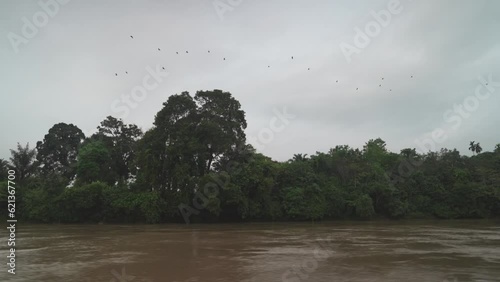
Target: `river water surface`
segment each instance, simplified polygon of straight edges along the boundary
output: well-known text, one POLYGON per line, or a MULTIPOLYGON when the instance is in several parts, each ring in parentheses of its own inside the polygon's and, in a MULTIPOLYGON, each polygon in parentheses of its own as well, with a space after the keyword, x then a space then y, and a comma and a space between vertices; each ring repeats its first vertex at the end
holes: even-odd
MULTIPOLYGON (((24 225, 19 222, 17 232, 16 275, 8 274, 6 269, 7 255, 6 239, 1 248, 2 266, 0 276, 0 281, 68 281, 145 282, 246 281, 250 282, 285 281, 293 282, 308 281, 500 281, 500 222, 452 221, 407 221, 401 222, 353 222, 256 224, 182 225, 24 225)), ((7 232, 2 232, 2 238, 7 238, 7 232)))

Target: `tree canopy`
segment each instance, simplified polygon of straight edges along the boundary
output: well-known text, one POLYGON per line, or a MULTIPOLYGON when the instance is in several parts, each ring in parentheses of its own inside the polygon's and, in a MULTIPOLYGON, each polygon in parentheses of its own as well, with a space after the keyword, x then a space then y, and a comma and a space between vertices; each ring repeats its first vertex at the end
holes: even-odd
POLYGON ((37 160, 40 162, 42 171, 47 174, 52 174, 50 173, 61 175, 70 179, 75 173, 78 150, 85 137, 82 131, 76 126, 72 124, 58 123, 51 128, 42 141, 38 141, 36 147, 38 151, 37 160))
MULTIPOLYGON (((369 139, 362 148, 334 144, 327 152, 317 152, 311 155, 296 153, 286 162, 278 162, 256 151, 246 140, 245 131, 247 124, 241 105, 230 93, 219 90, 197 92, 193 97, 187 92, 170 96, 155 116, 153 126, 144 132, 137 126, 108 115, 97 127, 97 133, 87 138, 74 124, 59 123, 54 125, 34 149, 19 144, 8 162, 0 159, 0 181, 4 181, 9 168, 14 169, 23 187, 16 196, 19 203, 19 217, 27 221, 40 222, 149 222, 198 222, 292 220, 359 219, 388 218, 392 219, 411 218, 488 218, 500 216, 500 143, 491 151, 483 151, 478 141, 469 142, 473 157, 463 156, 455 149, 444 149, 434 152, 420 153, 414 148, 405 148, 398 152, 388 151, 386 142, 380 138, 369 139)), ((6 202, 6 194, 0 194, 1 201, 6 202)))
POLYGON ((30 149, 28 142, 25 147, 21 146, 18 142, 17 146, 17 150, 10 149, 11 153, 10 163, 16 172, 17 176, 15 177, 20 180, 23 180, 35 174, 36 170, 37 170, 38 164, 36 160, 36 155, 37 153, 35 149, 30 149))

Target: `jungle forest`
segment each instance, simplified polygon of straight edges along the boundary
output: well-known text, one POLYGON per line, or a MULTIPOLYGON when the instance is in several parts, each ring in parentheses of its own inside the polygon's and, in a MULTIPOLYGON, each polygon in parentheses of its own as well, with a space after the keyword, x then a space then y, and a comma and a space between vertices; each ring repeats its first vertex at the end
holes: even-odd
POLYGON ((313 155, 295 153, 288 161, 278 162, 258 152, 246 141, 245 130, 247 123, 240 103, 227 91, 199 91, 193 96, 186 92, 170 96, 154 119, 153 127, 145 132, 137 126, 108 115, 97 127, 97 133, 87 137, 76 125, 61 122, 54 125, 37 145, 19 144, 13 149, 9 160, 0 159, 0 201, 7 205, 8 171, 16 174, 16 211, 18 220, 37 223, 207 223, 220 222, 358 220, 388 219, 392 220, 429 218, 446 219, 476 219, 500 217, 500 144, 486 152, 477 141, 463 140, 470 146, 473 156, 462 155, 456 149, 422 152, 410 147, 397 152, 390 152, 381 138, 369 139, 362 148, 333 144, 328 152, 317 152, 313 155))

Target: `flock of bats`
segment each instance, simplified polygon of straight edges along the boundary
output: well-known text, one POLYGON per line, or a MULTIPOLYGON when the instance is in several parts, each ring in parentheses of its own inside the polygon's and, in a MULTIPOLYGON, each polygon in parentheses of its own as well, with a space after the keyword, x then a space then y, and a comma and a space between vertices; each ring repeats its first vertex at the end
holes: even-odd
MULTIPOLYGON (((226 61, 226 58, 224 57, 221 59, 224 61, 226 61)), ((134 39, 133 35, 130 35, 130 38, 133 39, 134 39)), ((158 51, 161 51, 161 48, 157 48, 158 51)), ((186 49, 185 53, 187 54, 189 53, 186 49)), ((294 58, 294 56, 291 56, 292 61, 294 58)), ((179 53, 177 50, 176 52, 177 56, 179 53)), ((128 74, 128 71, 125 71, 125 74, 128 74)), ((118 76, 118 73, 115 73, 115 76, 118 76)), ((339 80, 336 80, 336 83, 339 83, 339 80)), ((382 84, 379 84, 379 87, 382 87, 382 84)), ((272 66, 268 65, 268 69, 269 68, 272 66)), ((411 75, 410 78, 413 78, 413 75, 411 75)), ((384 80, 384 77, 382 77, 381 80, 384 80)), ((309 71, 310 71, 310 68, 306 69, 309 71)), ((358 88, 356 88, 356 91, 360 89, 358 88)), ((166 70, 164 69, 166 68, 162 67, 163 70, 166 70)), ((210 53, 210 50, 208 50, 208 53, 210 53)), ((389 89, 389 91, 392 91, 392 89, 389 89)))

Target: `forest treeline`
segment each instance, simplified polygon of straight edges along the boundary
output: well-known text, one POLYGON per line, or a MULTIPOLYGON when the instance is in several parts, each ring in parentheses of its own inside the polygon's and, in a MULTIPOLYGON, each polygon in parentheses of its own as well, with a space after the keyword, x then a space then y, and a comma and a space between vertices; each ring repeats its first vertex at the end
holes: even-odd
POLYGON ((244 113, 239 102, 228 91, 198 91, 193 97, 187 92, 169 97, 154 119, 154 126, 145 132, 136 126, 110 116, 101 122, 95 134, 86 137, 76 125, 63 123, 55 124, 35 147, 18 144, 8 161, 0 159, 0 200, 7 206, 7 174, 9 170, 15 171, 16 203, 16 218, 24 221, 50 223, 128 223, 266 221, 386 218, 392 219, 432 217, 446 219, 469 218, 491 218, 500 216, 500 143, 490 152, 484 152, 478 143, 470 142, 473 157, 461 155, 456 149, 422 153, 413 148, 406 148, 397 153, 388 151, 385 142, 379 138, 367 141, 362 149, 339 145, 313 155, 296 154, 287 162, 277 162, 255 151, 246 141, 244 130, 247 126, 244 113))

